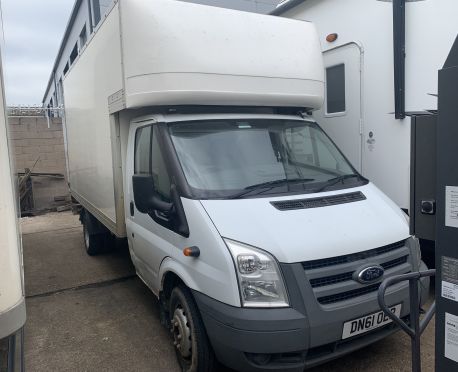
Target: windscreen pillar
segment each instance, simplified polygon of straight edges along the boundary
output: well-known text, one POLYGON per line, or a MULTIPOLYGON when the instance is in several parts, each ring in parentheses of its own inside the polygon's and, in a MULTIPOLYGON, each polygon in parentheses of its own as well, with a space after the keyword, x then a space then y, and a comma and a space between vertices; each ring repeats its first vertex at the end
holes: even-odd
POLYGON ((436 237, 436 302, 437 306, 436 317, 436 371, 458 371, 458 39, 457 39, 443 68, 439 73, 439 92, 437 138, 437 214, 436 237))

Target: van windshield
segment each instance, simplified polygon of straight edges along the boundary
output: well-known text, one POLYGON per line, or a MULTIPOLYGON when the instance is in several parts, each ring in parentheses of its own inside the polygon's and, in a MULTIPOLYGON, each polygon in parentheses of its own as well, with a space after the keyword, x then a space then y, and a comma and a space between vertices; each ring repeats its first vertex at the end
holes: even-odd
POLYGON ((288 193, 308 193, 332 190, 357 186, 368 182, 358 174, 332 142, 316 123, 300 120, 232 119, 234 120, 211 120, 170 123, 169 129, 172 140, 187 181, 195 194, 201 198, 242 198, 278 195, 288 193))

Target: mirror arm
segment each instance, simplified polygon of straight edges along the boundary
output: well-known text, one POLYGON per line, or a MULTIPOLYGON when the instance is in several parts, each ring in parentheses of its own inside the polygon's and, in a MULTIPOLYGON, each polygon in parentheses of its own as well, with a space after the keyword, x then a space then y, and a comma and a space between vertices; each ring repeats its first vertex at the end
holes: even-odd
POLYGON ((153 210, 157 210, 161 212, 169 214, 171 213, 174 206, 173 203, 169 203, 165 202, 155 195, 151 197, 151 199, 150 206, 151 204, 153 210))

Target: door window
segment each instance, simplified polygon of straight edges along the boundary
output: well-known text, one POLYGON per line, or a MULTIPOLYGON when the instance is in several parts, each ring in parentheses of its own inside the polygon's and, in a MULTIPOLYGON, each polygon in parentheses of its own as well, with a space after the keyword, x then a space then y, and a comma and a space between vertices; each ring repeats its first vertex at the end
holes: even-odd
POLYGON ((166 165, 157 139, 157 132, 150 126, 145 126, 136 130, 134 169, 135 174, 140 174, 151 175, 153 179, 153 183, 155 191, 164 201, 170 202, 170 187, 171 185, 170 178, 166 169, 166 165))
POLYGON ((326 99, 327 113, 329 114, 338 113, 346 112, 345 82, 345 64, 340 64, 335 66, 329 67, 326 70, 326 99))
POLYGON ((151 174, 151 134, 152 126, 147 126, 137 129, 136 133, 135 142, 135 165, 134 170, 135 174, 151 174))
POLYGON ((170 187, 171 185, 170 178, 166 169, 166 165, 160 149, 159 145, 155 131, 154 132, 152 140, 151 153, 151 165, 153 179, 155 190, 165 202, 170 202, 170 187))

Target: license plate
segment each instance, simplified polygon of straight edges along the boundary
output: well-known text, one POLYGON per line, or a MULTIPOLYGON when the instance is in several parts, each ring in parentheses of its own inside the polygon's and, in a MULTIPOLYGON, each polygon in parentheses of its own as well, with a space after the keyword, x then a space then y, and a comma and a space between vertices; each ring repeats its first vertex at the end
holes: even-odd
MULTIPOLYGON (((382 311, 381 311, 356 319, 344 323, 343 330, 342 339, 346 339, 357 335, 362 334, 383 326, 392 322, 392 320, 382 311)), ((401 313, 401 304, 398 304, 389 308, 392 313, 399 317, 401 313)))

